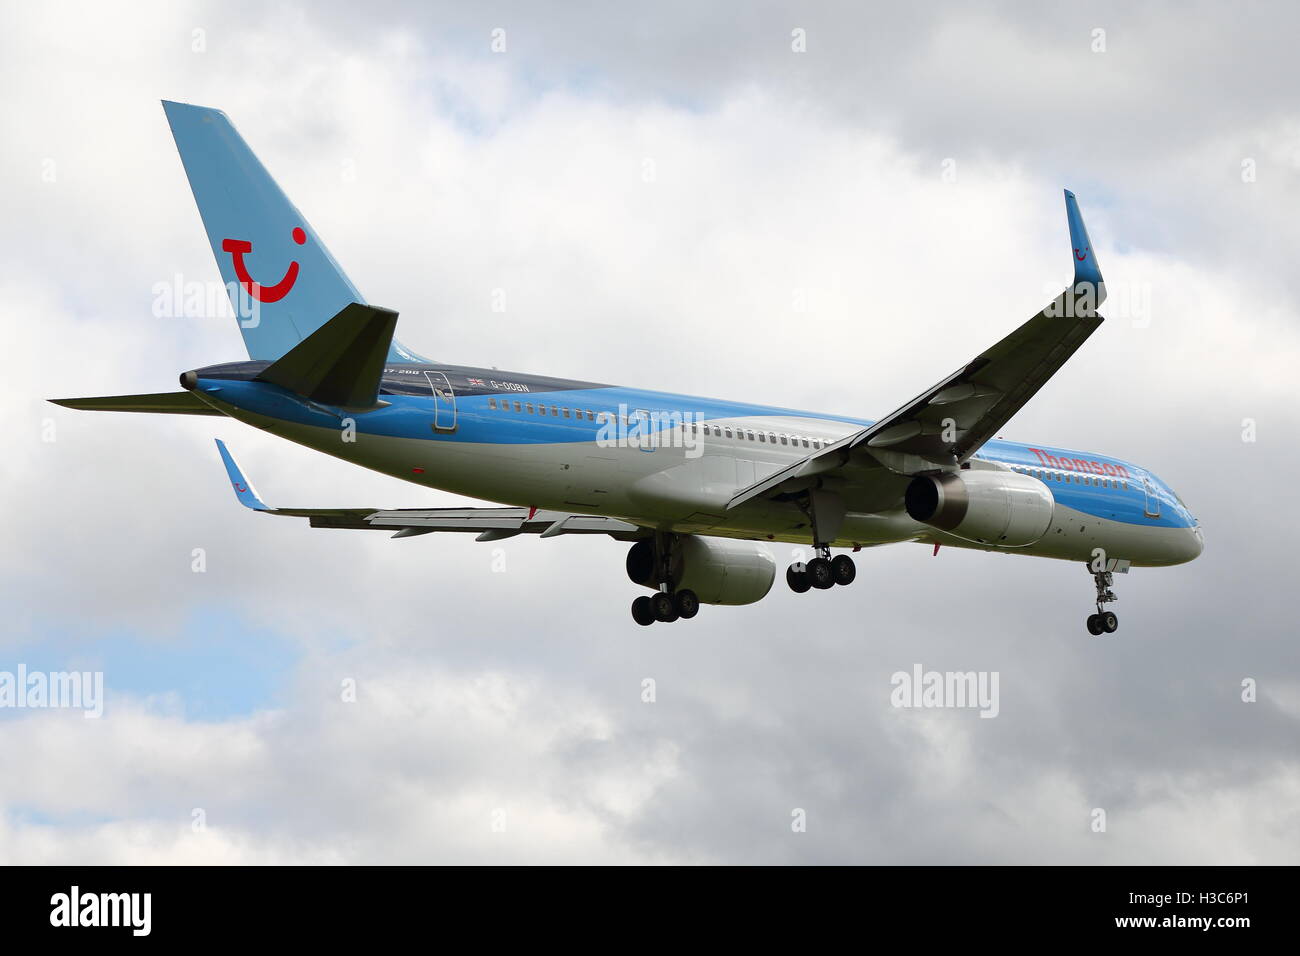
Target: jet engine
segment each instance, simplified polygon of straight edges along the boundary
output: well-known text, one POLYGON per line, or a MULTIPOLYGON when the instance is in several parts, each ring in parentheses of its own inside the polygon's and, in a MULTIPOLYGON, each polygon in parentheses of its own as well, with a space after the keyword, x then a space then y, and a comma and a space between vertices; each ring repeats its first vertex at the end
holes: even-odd
POLYGON ((905 491, 905 510, 914 520, 976 543, 1005 547, 1024 547, 1036 542, 1047 532, 1053 517, 1055 499, 1046 484, 1031 476, 1015 472, 987 470, 966 470, 955 473, 917 476, 905 491))
MULTIPOLYGON (((776 563, 769 549, 759 542, 683 535, 673 540, 668 561, 673 590, 693 590, 701 603, 716 605, 741 605, 755 603, 767 595, 775 579, 776 563)), ((636 584, 657 589, 655 543, 646 538, 635 543, 628 553, 626 565, 629 578, 636 584)))

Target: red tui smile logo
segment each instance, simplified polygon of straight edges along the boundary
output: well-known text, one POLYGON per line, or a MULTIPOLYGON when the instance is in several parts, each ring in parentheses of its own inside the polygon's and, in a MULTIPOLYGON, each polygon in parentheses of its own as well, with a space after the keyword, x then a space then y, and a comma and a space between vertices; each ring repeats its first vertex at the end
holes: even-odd
MULTIPOLYGON (((248 293, 258 302, 271 303, 281 300, 291 290, 298 276, 299 264, 296 260, 291 261, 283 278, 274 285, 264 285, 251 278, 242 256, 252 250, 252 243, 244 240, 224 239, 222 243, 222 250, 231 253, 233 267, 237 277, 248 293)), ((292 239, 299 245, 304 245, 307 237, 303 229, 296 226, 292 232, 292 239)))

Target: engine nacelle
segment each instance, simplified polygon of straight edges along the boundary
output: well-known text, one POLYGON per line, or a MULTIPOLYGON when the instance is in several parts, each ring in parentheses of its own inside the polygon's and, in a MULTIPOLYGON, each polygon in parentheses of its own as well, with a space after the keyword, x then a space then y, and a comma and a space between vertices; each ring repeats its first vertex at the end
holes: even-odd
POLYGON ((984 470, 967 470, 954 473, 919 476, 912 481, 905 492, 905 506, 910 518, 976 543, 1005 547, 1024 547, 1036 542, 1047 532, 1053 517, 1055 499, 1046 484, 1031 476, 1015 472, 984 470))
MULTIPOLYGON (((759 542, 682 535, 673 544, 669 571, 673 588, 693 590, 701 603, 715 605, 741 605, 755 603, 767 595, 775 581, 776 562, 769 549, 759 542)), ((642 586, 656 588, 655 573, 656 560, 654 543, 647 538, 634 544, 628 554, 626 563, 629 579, 642 586)))

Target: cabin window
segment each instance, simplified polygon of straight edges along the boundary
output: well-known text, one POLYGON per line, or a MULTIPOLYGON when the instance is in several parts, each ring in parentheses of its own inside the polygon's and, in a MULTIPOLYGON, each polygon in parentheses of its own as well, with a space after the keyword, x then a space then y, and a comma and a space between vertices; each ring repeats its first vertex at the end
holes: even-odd
POLYGON ((732 429, 728 427, 729 428, 725 428, 725 437, 729 438, 733 438, 732 429))
POLYGON ((537 412, 541 415, 547 415, 547 409, 545 405, 538 405, 537 412))
POLYGON ((551 406, 551 412, 553 416, 558 417, 560 413, 558 406, 551 406))
POLYGON ((515 401, 514 404, 514 411, 519 414, 522 410, 521 402, 515 401))
POLYGON ((535 413, 534 407, 532 403, 525 403, 526 410, 530 415, 535 413))
POLYGON ((803 448, 809 447, 809 440, 805 437, 800 439, 803 448))
POLYGON ((788 439, 786 435, 780 435, 780 441, 782 445, 788 445, 788 439))
POLYGON ((496 399, 493 397, 489 397, 489 409, 495 410, 497 407, 496 399))
POLYGON ((758 441, 766 443, 766 437, 764 433, 758 433, 758 441))

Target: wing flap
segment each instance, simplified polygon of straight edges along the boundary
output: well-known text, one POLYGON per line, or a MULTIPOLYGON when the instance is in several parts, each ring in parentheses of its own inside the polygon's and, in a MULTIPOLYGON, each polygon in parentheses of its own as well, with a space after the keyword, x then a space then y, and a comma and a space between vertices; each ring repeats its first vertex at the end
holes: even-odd
POLYGON ((536 534, 548 537, 563 534, 606 534, 622 540, 632 540, 650 533, 634 523, 611 517, 517 507, 415 509, 335 508, 331 509, 271 508, 262 501, 222 441, 218 439, 216 444, 238 501, 250 509, 271 515, 307 518, 313 528, 380 530, 396 532, 395 537, 410 537, 432 532, 476 533, 482 541, 498 540, 520 534, 536 534))

